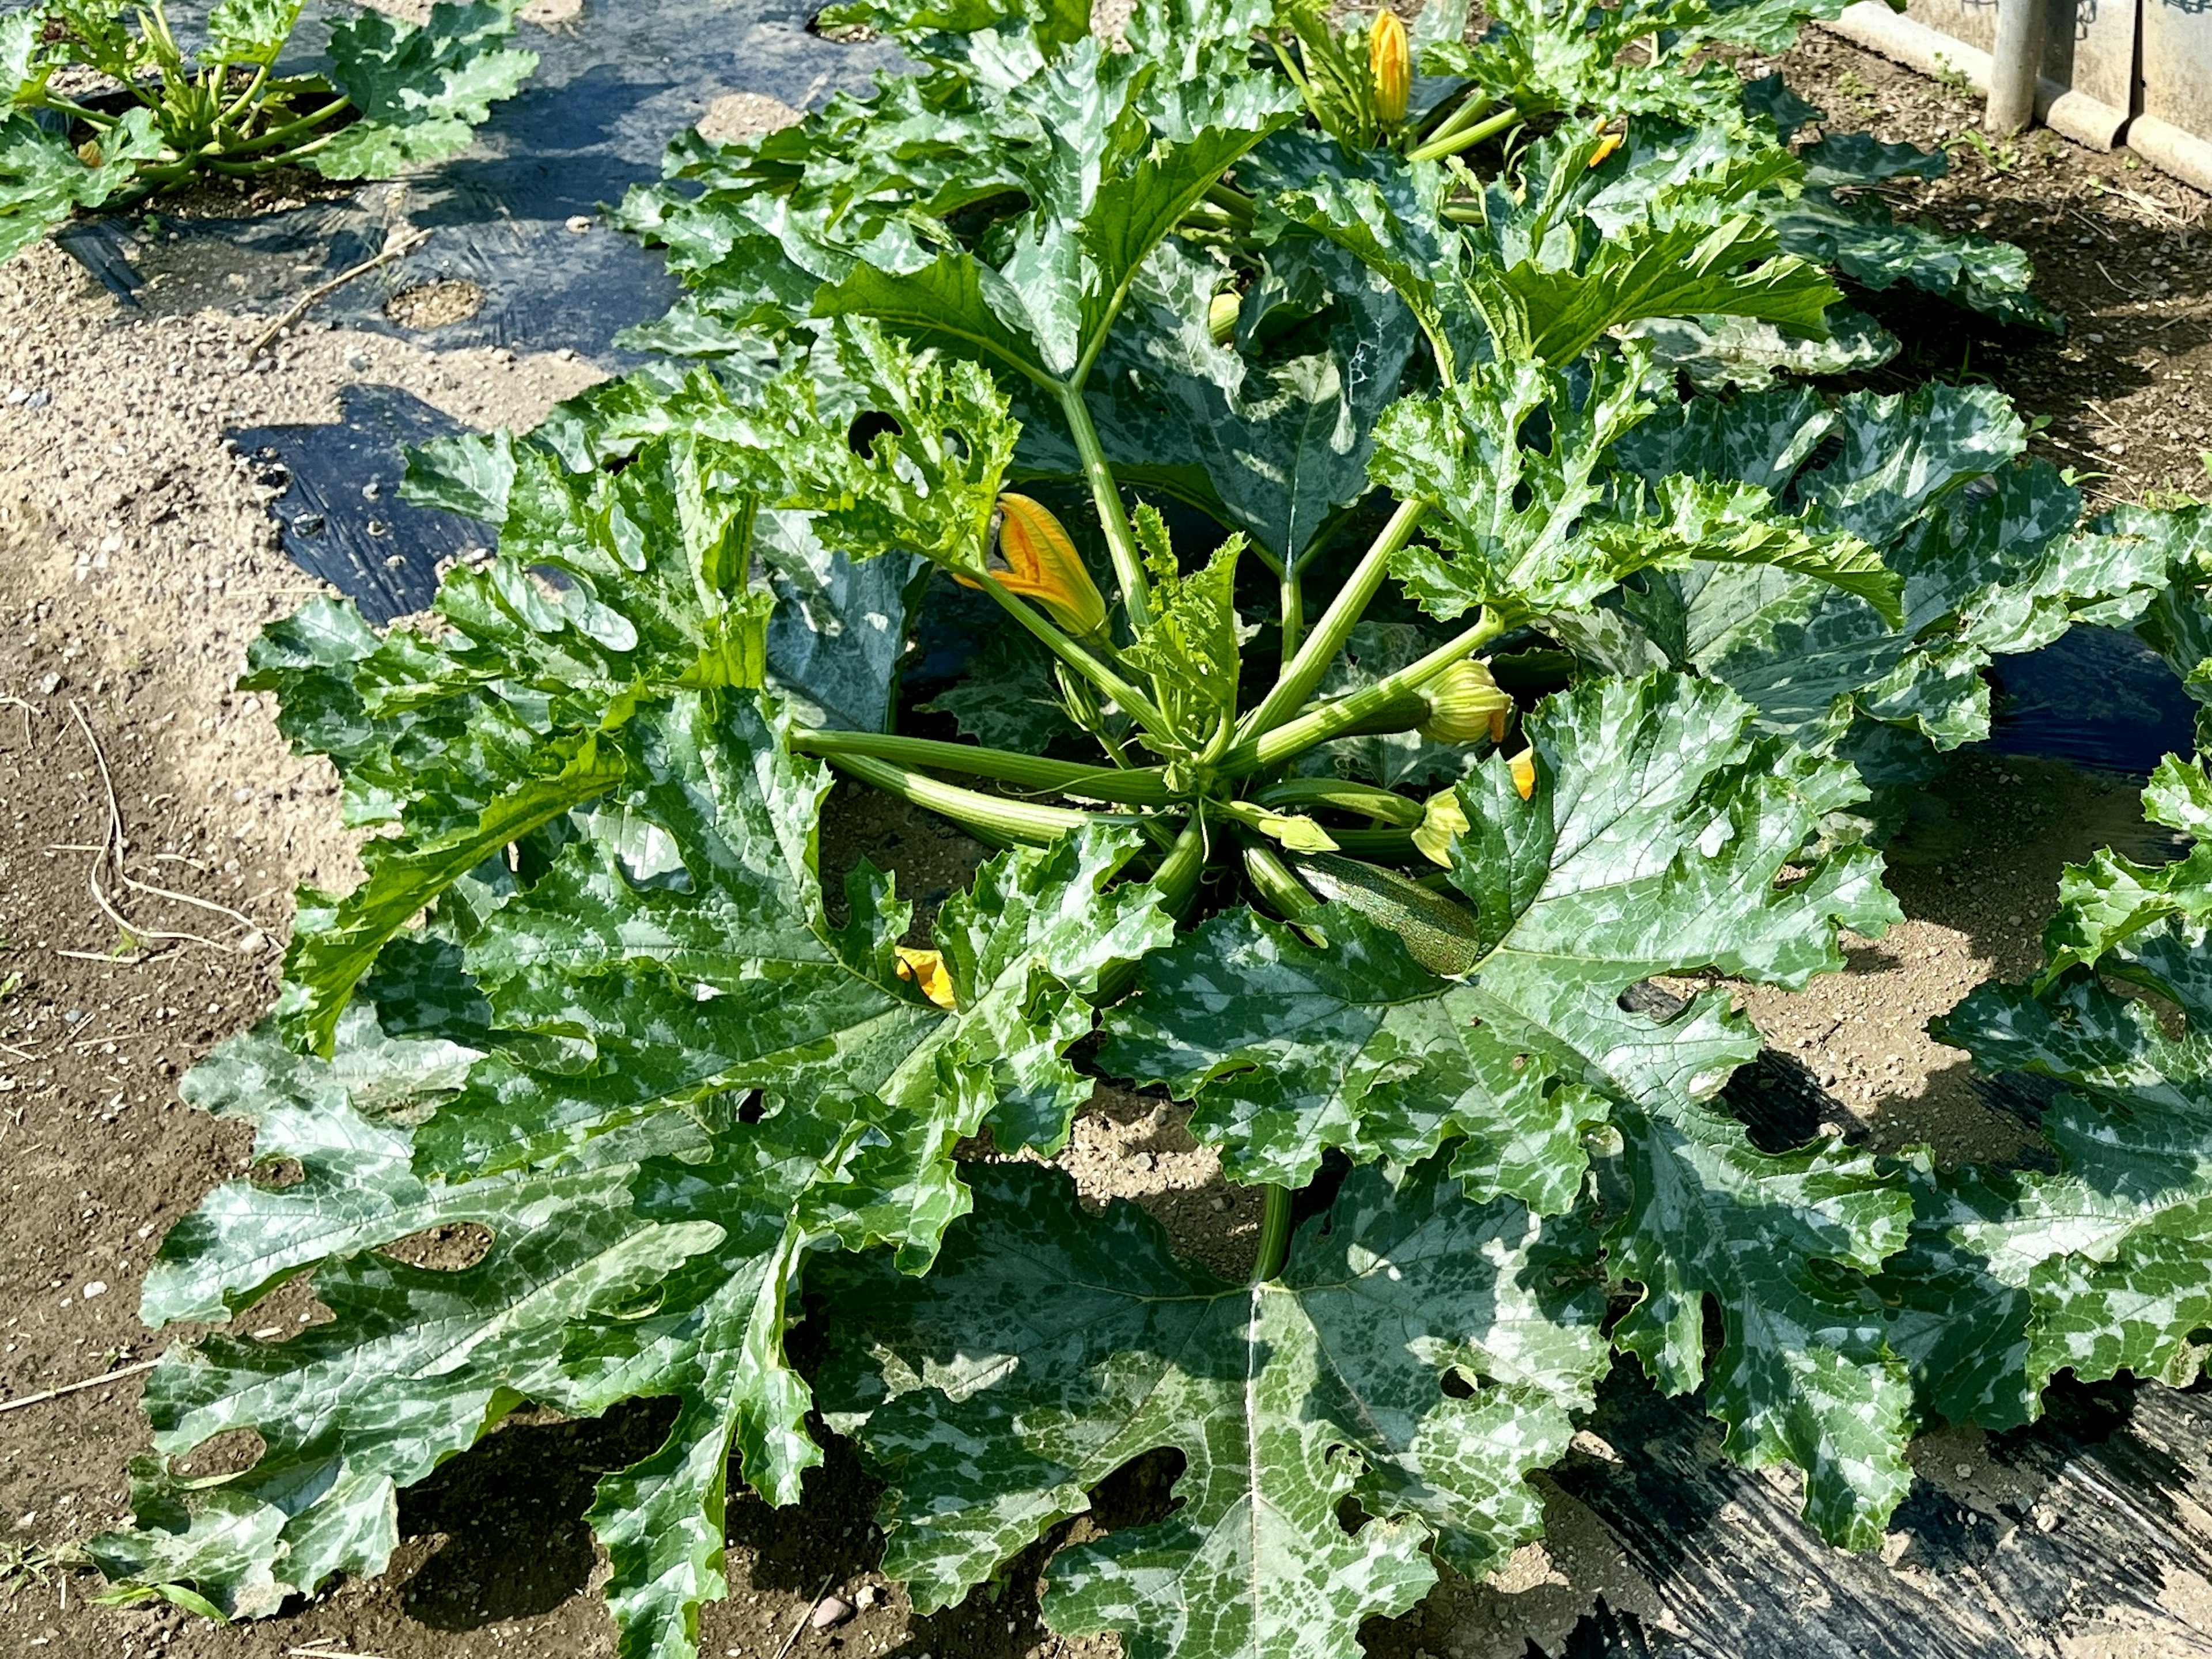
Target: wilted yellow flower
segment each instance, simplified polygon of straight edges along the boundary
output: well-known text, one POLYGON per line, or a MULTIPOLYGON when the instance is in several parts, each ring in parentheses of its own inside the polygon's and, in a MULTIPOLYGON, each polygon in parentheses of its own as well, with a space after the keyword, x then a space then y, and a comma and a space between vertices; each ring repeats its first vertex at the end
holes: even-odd
MULTIPOLYGON (((1591 156, 1587 167, 1595 169, 1621 147, 1624 136, 1618 131, 1604 134, 1602 141, 1591 156)), ((1607 122, 1601 118, 1598 125, 1598 131, 1602 133, 1607 122)))
POLYGON ((1431 741, 1461 744, 1472 744, 1488 735, 1495 741, 1503 719, 1512 706, 1510 696, 1498 688, 1487 665, 1468 659, 1454 664, 1421 690, 1420 695, 1431 712, 1417 730, 1431 741))
MULTIPOLYGON (((995 549, 1006 568, 993 572, 1001 586, 1040 603, 1062 627, 1079 635, 1094 635, 1107 620, 1107 606, 1064 528, 1044 507, 1026 496, 1007 491, 1000 495, 992 532, 995 549)), ((956 574, 957 580, 971 587, 981 585, 975 579, 956 574)))
POLYGON ((1242 296, 1233 289, 1214 295, 1209 303, 1208 327, 1211 337, 1216 344, 1225 344, 1233 335, 1241 309, 1242 296))
POLYGON ((1533 749, 1525 749, 1509 761, 1510 770, 1516 789, 1522 799, 1526 800, 1533 797, 1536 779, 1533 749))
POLYGON ((1378 12, 1368 37, 1371 80, 1378 116, 1385 125, 1395 125, 1403 121, 1407 111, 1412 80, 1411 55, 1407 31, 1396 14, 1386 7, 1378 12))
POLYGON ((1412 831, 1412 838, 1418 850, 1432 862, 1449 868, 1451 863, 1449 848, 1454 837, 1466 834, 1470 827, 1462 806, 1456 787, 1449 787, 1430 797, 1425 805, 1424 821, 1412 831))
POLYGON ((895 945, 900 978, 914 982, 933 1003, 949 1011, 955 1007, 955 994, 951 980, 939 951, 895 945))

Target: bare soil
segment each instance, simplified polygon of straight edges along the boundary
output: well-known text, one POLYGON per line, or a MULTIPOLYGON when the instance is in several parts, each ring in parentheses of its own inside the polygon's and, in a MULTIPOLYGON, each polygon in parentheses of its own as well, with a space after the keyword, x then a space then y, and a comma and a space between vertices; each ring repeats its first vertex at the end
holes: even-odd
MULTIPOLYGON (((278 552, 263 489, 222 439, 228 426, 337 418, 338 388, 363 380, 398 386, 473 426, 527 425, 598 373, 572 358, 459 351, 301 325, 257 372, 240 360, 261 319, 234 313, 245 282, 180 283, 143 313, 125 312, 55 249, 38 247, 0 272, 0 1403, 114 1371, 114 1381, 0 1414, 0 1654, 263 1659, 301 1653, 561 1659, 613 1652, 585 1513, 598 1474, 644 1455, 663 1425, 649 1402, 586 1423, 526 1414, 401 1498, 402 1547, 388 1571, 252 1627, 220 1628, 168 1607, 91 1607, 100 1580, 70 1558, 72 1541, 125 1516, 125 1463, 147 1444, 133 1366, 161 1349, 134 1318, 140 1273, 162 1230, 246 1163, 246 1137, 179 1105, 176 1078, 216 1042, 251 1024, 269 1002, 295 883, 343 889, 358 877, 328 769, 289 757, 264 700, 231 689, 258 629, 321 589, 278 552)), ((1905 207, 2023 243, 2073 329, 2063 340, 1986 327, 1905 295, 1871 301, 1908 351, 1869 385, 1987 377, 2050 422, 2037 443, 2105 500, 2204 488, 2196 456, 2212 434, 2212 266, 2202 198, 2148 169, 2040 134, 1985 152, 1966 140, 1972 104, 1829 37, 1814 35, 1781 65, 1841 123, 1954 149, 1952 176, 1899 194, 1905 207)), ((1891 854, 1906 927, 1852 950, 1850 970, 1797 995, 1747 994, 1760 1028, 1882 1145, 1927 1139, 1948 1159, 2015 1152, 2025 1133, 1966 1086, 1962 1059, 1920 1031, 1978 979, 2029 968, 2061 864, 2106 842, 2148 850, 2130 783, 2042 762, 1966 756, 1930 792, 1936 807, 1891 854)), ((1059 1641, 1036 1619, 1035 1552, 1000 1591, 924 1620, 875 1571, 874 1489, 841 1443, 796 1509, 779 1513, 739 1495, 729 1516, 731 1598, 703 1614, 705 1655, 1027 1659, 1115 1645, 1059 1641), (851 1619, 817 1632, 804 1615, 826 1593, 854 1607, 851 1619)), ((1522 1659, 1532 1644, 1554 1654, 1600 1597, 1665 1640, 1668 1616, 1607 1526, 1554 1483, 1541 1482, 1552 1533, 1483 1585, 1449 1579, 1415 1613, 1368 1631, 1376 1659, 1522 1659)), ((1105 1088, 1062 1159, 1092 1198, 1126 1194, 1151 1206, 1192 1253, 1227 1271, 1249 1258, 1257 1205, 1226 1187, 1171 1103, 1105 1088)), ((926 915, 966 878, 979 849, 931 819, 842 804, 825 832, 824 863, 889 862, 926 915)), ((2183 1574, 2166 1586, 2166 1621, 2081 1620, 2061 1644, 2083 1659, 2150 1659, 2203 1650, 2212 1585, 2183 1574)), ((1915 1454, 1960 1503, 1996 1513, 2003 1486, 1975 1437, 1950 1437, 1915 1454)), ((1158 1509, 1163 1471, 1148 1463, 1109 1484, 1097 1525, 1158 1509)), ((717 116, 736 131, 786 118, 738 95, 717 116)))

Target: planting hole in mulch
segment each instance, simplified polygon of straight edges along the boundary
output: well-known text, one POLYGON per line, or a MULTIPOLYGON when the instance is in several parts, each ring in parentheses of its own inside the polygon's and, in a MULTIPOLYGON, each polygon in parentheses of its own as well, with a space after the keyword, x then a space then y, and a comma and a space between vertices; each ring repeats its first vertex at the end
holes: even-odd
POLYGON ((425 331, 452 325, 472 319, 483 308, 484 291, 471 281, 455 279, 433 282, 404 289, 392 295, 384 307, 387 317, 405 328, 425 331))

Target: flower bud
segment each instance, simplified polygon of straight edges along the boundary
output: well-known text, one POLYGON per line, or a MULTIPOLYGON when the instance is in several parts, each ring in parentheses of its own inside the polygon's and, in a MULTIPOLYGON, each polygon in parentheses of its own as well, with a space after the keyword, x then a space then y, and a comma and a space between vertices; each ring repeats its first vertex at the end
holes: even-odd
POLYGON ((1531 799, 1534 791, 1536 778, 1533 748, 1525 750, 1510 759, 1509 767, 1516 791, 1523 800, 1531 799))
POLYGON ((1435 742, 1459 744, 1473 744, 1487 737, 1495 741, 1500 721, 1512 706, 1510 696, 1499 688, 1486 664, 1466 659, 1453 665, 1423 688, 1420 694, 1429 712, 1418 728, 1420 735, 1435 742))
POLYGON ((1234 333, 1241 310, 1242 296, 1233 289, 1213 295, 1209 305, 1208 323, 1209 334, 1216 345, 1226 345, 1234 333))
MULTIPOLYGON (((1009 591, 1039 602, 1063 628, 1080 636, 1097 633, 1107 622, 1107 606, 1064 528, 1043 506, 1024 495, 1008 492, 1000 494, 993 521, 993 547, 1006 568, 993 569, 997 581, 1009 591)), ((981 586, 970 577, 957 577, 968 586, 981 586)))
POLYGON ((1406 119, 1411 88, 1412 70, 1409 44, 1406 28, 1396 15, 1386 7, 1379 10, 1368 37, 1371 82, 1378 116, 1384 125, 1394 126, 1406 119))
POLYGON ((955 994, 951 977, 939 951, 897 945, 894 947, 897 959, 899 977, 916 984, 928 1000, 939 1006, 951 1011, 955 1006, 955 994))

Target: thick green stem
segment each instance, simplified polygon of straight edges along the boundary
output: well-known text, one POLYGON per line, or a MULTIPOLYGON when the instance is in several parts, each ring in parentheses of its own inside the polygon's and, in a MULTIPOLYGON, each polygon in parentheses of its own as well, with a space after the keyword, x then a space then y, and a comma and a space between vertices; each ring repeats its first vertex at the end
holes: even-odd
POLYGON ((1409 161, 1436 161, 1473 147, 1516 124, 1522 118, 1517 109, 1510 105, 1476 125, 1432 140, 1408 152, 1409 161))
POLYGON ((1143 629, 1150 621, 1148 586, 1133 532, 1079 383, 1060 388, 1063 414, 1079 452, 1105 536, 1132 628, 1143 629))
POLYGON ((1488 98, 1479 91, 1472 93, 1433 124, 1419 140, 1422 144, 1432 143, 1456 133, 1480 118, 1490 107, 1488 98))
POLYGON ((1165 730, 1165 720, 1154 702, 1134 685, 1068 636, 1037 611, 987 574, 981 585, 994 599, 1063 662, 1112 698, 1121 709, 1155 732, 1165 730))
POLYGON ((1384 580, 1390 559, 1405 546, 1419 523, 1426 505, 1418 501, 1401 502, 1305 640, 1285 660, 1275 687, 1239 724, 1240 737, 1255 739, 1287 720, 1311 697, 1384 580))
POLYGON ((1279 605, 1282 653, 1286 662, 1291 659, 1300 647, 1304 636, 1304 624, 1301 574, 1295 567, 1285 568, 1279 580, 1279 605))
POLYGON ((1264 1187, 1264 1210, 1253 1279, 1254 1285, 1266 1284, 1279 1275, 1286 1261, 1291 1235, 1291 1191, 1287 1188, 1271 1184, 1264 1187))
POLYGON ((1245 872, 1253 886, 1279 914, 1294 923, 1322 907, 1319 901, 1294 875, 1271 848, 1255 840, 1247 840, 1242 850, 1245 872))
POLYGON ((1412 855, 1415 849, 1410 828, 1391 827, 1366 829, 1333 829, 1328 832, 1339 844, 1339 850, 1347 855, 1371 859, 1401 859, 1412 855))
POLYGON ((1261 806, 1298 808, 1322 807, 1359 813, 1376 821, 1407 829, 1422 823, 1426 811, 1421 803, 1376 787, 1325 777, 1286 779, 1255 793, 1251 799, 1261 806))
POLYGON ((236 145, 228 147, 226 156, 248 155, 283 146, 295 137, 321 125, 351 106, 349 100, 341 97, 310 113, 236 145))
POLYGON ((264 64, 258 67, 249 83, 231 103, 223 108, 216 116, 215 125, 221 126, 232 121, 252 103, 266 82, 270 65, 264 64))
POLYGON ((1255 222, 1255 205, 1253 198, 1224 182, 1218 180, 1206 191, 1203 199, 1220 209, 1245 229, 1249 230, 1255 222))
POLYGON ((951 785, 891 762, 854 755, 831 755, 824 757, 835 769, 990 836, 1040 844, 1053 843, 1092 823, 1126 822, 1124 817, 1008 799, 951 785))
MULTIPOLYGON (((1206 860, 1206 839, 1195 816, 1185 823, 1165 858, 1149 880, 1162 895, 1166 909, 1179 918, 1188 910, 1206 860)), ((1139 964, 1132 960, 1114 963, 1101 973, 1092 1001, 1101 1006, 1121 997, 1133 983, 1139 964)))
POLYGON ((67 114, 83 122, 98 134, 111 131, 116 124, 115 118, 103 115, 59 94, 48 92, 39 94, 38 106, 48 108, 67 114))
POLYGON ((1221 759, 1218 775, 1233 778, 1281 763, 1316 744, 1345 734, 1411 690, 1415 690, 1504 631, 1505 623, 1486 611, 1475 624, 1411 665, 1358 691, 1314 708, 1287 722, 1239 744, 1221 759))
POLYGON ((1163 895, 1168 908, 1180 917, 1188 907, 1206 862, 1206 838, 1202 829, 1194 818, 1186 823, 1152 880, 1163 895))
POLYGON ((211 169, 226 176, 255 176, 294 165, 304 158, 328 146, 338 134, 325 134, 321 137, 276 155, 246 162, 235 162, 217 159, 210 163, 211 169))
POLYGON ((1172 801, 1161 768, 1129 770, 1060 761, 952 742, 839 730, 803 729, 793 732, 789 744, 796 751, 823 757, 857 756, 987 777, 1023 787, 1115 801, 1124 805, 1162 806, 1172 801))

